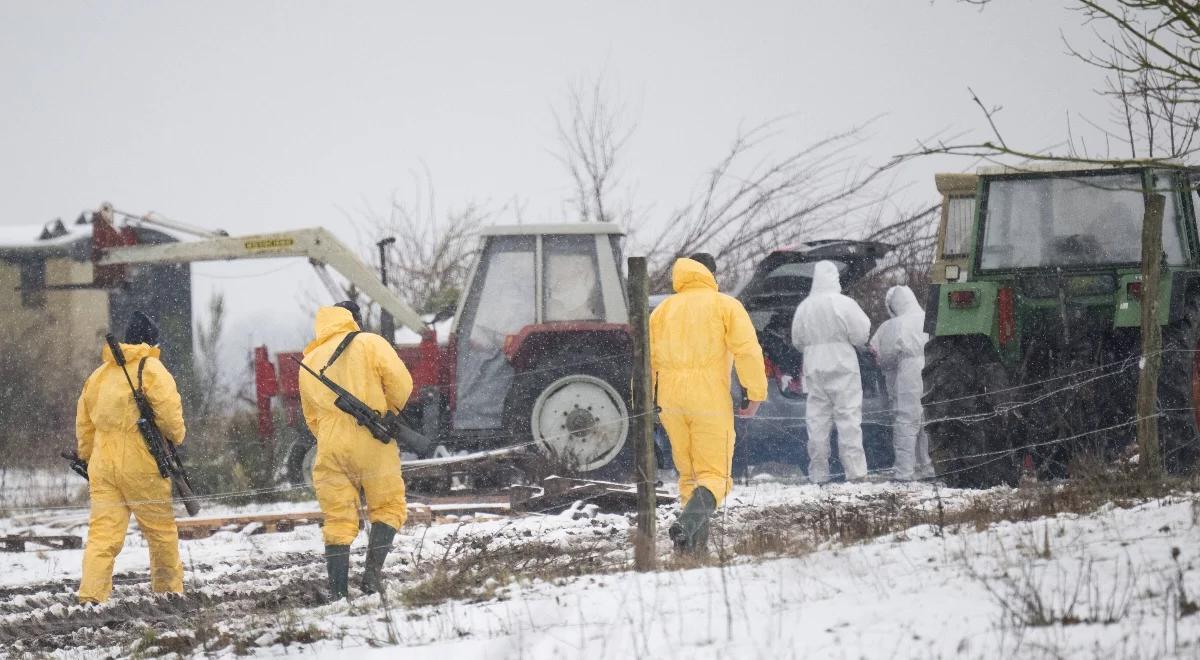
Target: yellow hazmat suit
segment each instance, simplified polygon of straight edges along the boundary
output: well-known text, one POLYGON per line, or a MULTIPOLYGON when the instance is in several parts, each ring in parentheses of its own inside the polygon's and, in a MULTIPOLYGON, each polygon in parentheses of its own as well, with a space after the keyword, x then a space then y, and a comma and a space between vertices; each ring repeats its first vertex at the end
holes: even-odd
MULTIPOLYGON (((182 593, 183 571, 178 548, 178 535, 172 507, 172 486, 170 480, 162 477, 136 425, 139 416, 128 382, 106 345, 102 352, 102 365, 87 379, 77 406, 76 430, 79 456, 88 462, 91 512, 83 563, 83 575, 78 595, 80 601, 103 602, 111 593, 114 560, 124 544, 130 512, 135 516, 149 546, 151 586, 153 591, 182 593)), ((143 390, 155 413, 158 426, 167 440, 177 445, 183 441, 185 432, 181 401, 174 379, 159 359, 159 349, 145 344, 121 344, 131 379, 136 387, 138 364, 144 357, 143 390)))
MULTIPOLYGON (((399 530, 407 516, 404 485, 399 454, 395 443, 382 444, 349 415, 335 407, 335 395, 315 378, 303 371, 300 376, 301 401, 306 421, 317 441, 317 454, 313 469, 313 483, 325 519, 323 534, 326 546, 350 545, 359 532, 357 507, 360 487, 364 492, 371 523, 380 522, 399 530)), ((405 405, 413 388, 412 377, 394 349, 379 335, 364 333, 359 335, 324 374, 376 411, 399 410, 405 405)), ((349 311, 338 306, 318 309, 314 326, 315 339, 305 348, 304 363, 319 373, 348 332, 360 330, 349 311)))
POLYGON ((763 356, 752 321, 739 301, 719 292, 715 278, 705 266, 691 259, 681 258, 673 266, 673 287, 676 293, 657 306, 650 319, 651 369, 656 378, 660 420, 670 439, 673 459, 679 474, 679 488, 682 504, 686 504, 697 487, 706 487, 720 504, 731 488, 731 467, 735 437, 731 388, 731 367, 736 367, 737 375, 751 401, 766 400, 767 383, 763 356))

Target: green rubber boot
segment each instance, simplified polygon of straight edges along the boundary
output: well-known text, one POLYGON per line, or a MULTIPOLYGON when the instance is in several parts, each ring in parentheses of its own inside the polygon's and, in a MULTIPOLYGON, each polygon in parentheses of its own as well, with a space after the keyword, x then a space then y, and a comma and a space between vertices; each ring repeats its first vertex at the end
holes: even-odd
POLYGON ((325 545, 325 556, 327 567, 330 601, 348 598, 348 576, 350 560, 350 545, 325 545))
POLYGON ((694 492, 678 518, 668 530, 677 555, 700 557, 706 555, 710 517, 716 508, 716 499, 707 488, 699 487, 694 492))
POLYGON ((373 594, 382 591, 382 568, 385 560, 392 547, 393 540, 397 529, 382 523, 372 523, 369 534, 369 542, 362 583, 362 591, 366 594, 373 594))

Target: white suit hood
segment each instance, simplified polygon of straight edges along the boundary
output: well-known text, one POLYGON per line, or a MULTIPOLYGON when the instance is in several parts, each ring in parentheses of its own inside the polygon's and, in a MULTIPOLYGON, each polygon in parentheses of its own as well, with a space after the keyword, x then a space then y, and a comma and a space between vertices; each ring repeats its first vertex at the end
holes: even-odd
POLYGON ((813 282, 810 290, 811 294, 842 293, 838 268, 831 261, 821 261, 815 264, 813 276, 813 282))
POLYGON ((924 313, 915 295, 909 287, 904 285, 891 286, 886 294, 885 299, 886 306, 891 317, 895 318, 912 313, 924 313))

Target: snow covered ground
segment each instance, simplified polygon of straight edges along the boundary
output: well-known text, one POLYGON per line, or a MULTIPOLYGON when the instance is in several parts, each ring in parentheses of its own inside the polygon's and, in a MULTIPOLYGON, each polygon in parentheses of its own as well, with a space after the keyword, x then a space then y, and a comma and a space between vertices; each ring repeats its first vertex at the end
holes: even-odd
MULTIPOLYGON (((115 598, 98 610, 83 611, 71 599, 80 551, 0 554, 0 648, 64 657, 182 652, 212 655, 359 657, 395 655, 399 644, 405 658, 789 658, 793 657, 980 658, 1037 657, 1200 657, 1200 574, 1200 498, 1184 494, 1081 514, 1066 513, 1016 522, 982 523, 969 512, 1015 509, 1039 496, 1005 489, 984 492, 938 491, 928 485, 842 485, 825 488, 769 482, 740 487, 723 510, 714 545, 724 548, 727 560, 693 568, 672 563, 665 538, 658 544, 664 569, 647 575, 630 572, 629 520, 584 505, 560 515, 495 518, 487 516, 404 530, 388 565, 389 607, 373 596, 324 606, 302 595, 323 582, 316 526, 278 534, 223 533, 182 544, 191 601, 164 605, 146 595, 144 543, 134 534, 118 562, 115 598), (178 616, 141 615, 155 607, 177 611, 178 616)), ((35 522, 28 518, 0 519, 0 534, 19 529, 63 528, 82 513, 62 511, 35 522)), ((307 509, 311 502, 270 505, 270 509, 307 509)), ((673 513, 663 506, 658 519, 664 528, 673 513)))

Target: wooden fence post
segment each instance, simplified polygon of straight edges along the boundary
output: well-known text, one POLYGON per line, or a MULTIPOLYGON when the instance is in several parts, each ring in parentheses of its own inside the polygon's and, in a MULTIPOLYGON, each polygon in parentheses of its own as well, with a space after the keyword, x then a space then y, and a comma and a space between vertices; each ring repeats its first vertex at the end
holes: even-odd
POLYGON ((1162 225, 1166 198, 1160 194, 1147 195, 1142 237, 1141 328, 1141 366, 1138 385, 1136 408, 1140 471, 1144 477, 1151 479, 1161 477, 1162 465, 1158 436, 1157 403, 1157 390, 1162 358, 1161 327, 1159 323, 1159 287, 1162 253, 1162 225))
POLYGON ((657 467, 653 441, 654 423, 649 343, 649 314, 648 307, 649 287, 645 257, 629 257, 628 262, 628 276, 627 293, 633 350, 632 371, 631 423, 630 428, 635 446, 635 476, 638 492, 637 530, 635 536, 635 568, 639 571, 654 570, 656 563, 656 495, 657 467))

